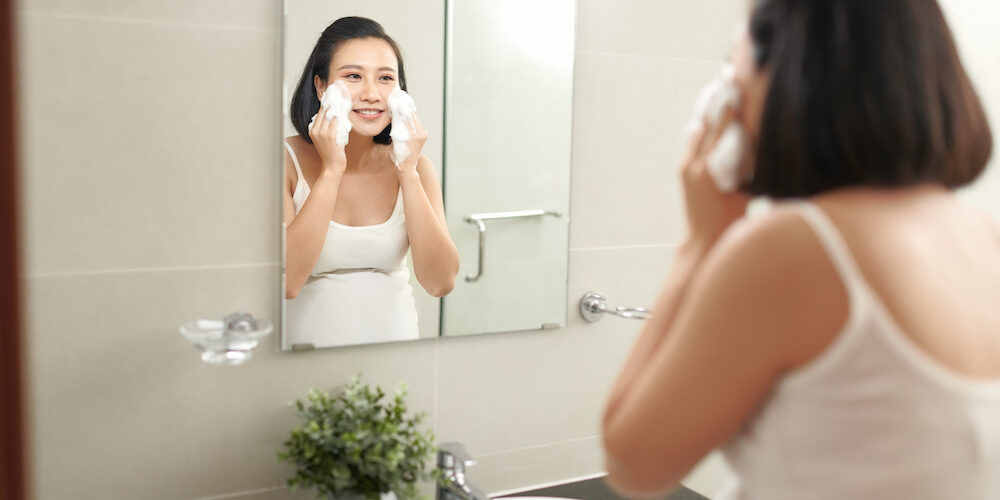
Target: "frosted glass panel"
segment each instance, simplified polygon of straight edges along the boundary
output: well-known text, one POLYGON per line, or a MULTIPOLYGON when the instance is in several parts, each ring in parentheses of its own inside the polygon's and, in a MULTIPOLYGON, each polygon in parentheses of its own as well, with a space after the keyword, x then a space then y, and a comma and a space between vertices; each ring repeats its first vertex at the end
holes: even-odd
POLYGON ((575 2, 570 0, 489 2, 484 0, 463 0, 450 3, 446 64, 445 163, 445 200, 449 230, 460 253, 461 269, 455 290, 443 299, 442 334, 448 336, 565 326, 566 318, 573 70, 575 35, 575 2), (475 282, 466 279, 480 274, 480 235, 476 224, 466 220, 470 214, 539 210, 562 214, 486 220, 481 275, 475 282))

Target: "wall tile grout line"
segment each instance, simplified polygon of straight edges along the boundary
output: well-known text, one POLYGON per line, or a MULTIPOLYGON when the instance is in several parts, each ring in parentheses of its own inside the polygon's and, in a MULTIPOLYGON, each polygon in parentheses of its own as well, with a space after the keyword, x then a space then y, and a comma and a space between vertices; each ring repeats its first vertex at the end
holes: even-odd
POLYGON ((160 273, 192 271, 230 270, 237 269, 254 269, 274 267, 281 267, 281 262, 274 262, 235 264, 226 264, 194 266, 160 267, 115 269, 106 269, 71 271, 37 272, 28 272, 23 274, 24 278, 47 278, 102 275, 127 274, 160 273))
POLYGON ((680 243, 664 243, 660 244, 649 244, 627 245, 602 246, 592 247, 569 248, 569 252, 605 251, 614 250, 633 250, 644 249, 667 248, 675 248, 680 246, 680 243))
POLYGON ((242 497, 248 495, 254 495, 259 493, 263 493, 287 489, 287 486, 276 486, 272 487, 269 487, 222 494, 203 497, 198 497, 191 500, 219 500, 242 497))
POLYGON ((537 450, 565 444, 581 442, 602 438, 600 434, 594 434, 596 435, 591 435, 568 439, 546 443, 510 449, 502 450, 494 452, 476 454, 477 459, 497 456, 527 451, 537 450))
POLYGON ((51 18, 84 21, 135 24, 143 24, 173 27, 195 28, 213 30, 281 34, 281 28, 258 28, 242 26, 208 24, 206 23, 174 21, 156 21, 148 19, 139 18, 73 14, 40 12, 36 11, 21 11, 17 15, 27 17, 46 17, 51 18))
POLYGON ((575 55, 602 56, 608 56, 643 59, 652 59, 666 61, 693 62, 712 63, 722 63, 726 62, 725 57, 721 56, 717 59, 705 58, 698 58, 671 56, 664 56, 652 54, 637 54, 613 52, 585 50, 577 50, 575 55))

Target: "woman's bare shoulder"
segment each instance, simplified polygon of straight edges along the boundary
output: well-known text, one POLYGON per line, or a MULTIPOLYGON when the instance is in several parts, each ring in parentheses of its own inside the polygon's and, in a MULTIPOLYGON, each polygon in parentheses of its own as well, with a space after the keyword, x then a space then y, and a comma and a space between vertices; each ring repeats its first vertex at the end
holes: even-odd
POLYGON ((313 150, 311 144, 298 135, 285 137, 284 143, 287 147, 283 146, 284 156, 284 165, 285 175, 290 189, 293 191, 298 181, 298 174, 295 167, 296 161, 299 165, 299 169, 308 169, 308 164, 313 150))
POLYGON ((729 307, 738 307, 745 315, 738 321, 758 325, 782 347, 783 369, 793 369, 819 353, 829 344, 846 321, 849 309, 847 290, 822 242, 798 209, 791 205, 777 205, 762 214, 742 219, 722 236, 706 259, 704 280, 717 282, 712 300, 725 299, 729 307))
POLYGON ((797 293, 788 295, 789 290, 799 292, 803 290, 825 288, 837 289, 841 288, 831 260, 823 244, 807 221, 796 208, 790 205, 778 205, 762 214, 742 219, 728 229, 712 249, 706 260, 710 268, 721 274, 717 277, 735 286, 743 287, 762 303, 768 303, 775 300, 806 299, 797 293))
POLYGON ((307 141, 299 135, 294 135, 285 138, 284 142, 288 147, 292 149, 297 156, 301 156, 303 154, 308 152, 313 146, 307 141))
POLYGON ((298 163, 301 169, 306 172, 307 177, 314 170, 314 166, 318 165, 319 159, 318 153, 312 143, 300 136, 292 136, 285 138, 285 144, 289 145, 285 150, 286 165, 292 167, 291 163, 292 158, 289 153, 294 154, 294 158, 298 163))
POLYGON ((290 136, 285 138, 282 147, 284 154, 286 168, 292 168, 293 155, 296 160, 301 155, 302 149, 302 145, 305 141, 296 135, 297 136, 290 136))
POLYGON ((436 175, 435 167, 429 158, 425 154, 421 153, 420 157, 418 159, 417 166, 418 172, 422 175, 426 172, 430 171, 436 175))
POLYGON ((417 162, 416 170, 422 182, 425 186, 432 185, 437 185, 440 190, 439 174, 433 164, 427 156, 423 154, 421 154, 417 162))
POLYGON ((762 213, 742 218, 731 226, 721 237, 717 246, 720 252, 728 252, 753 258, 762 258, 766 255, 787 254, 782 256, 789 257, 803 248, 801 244, 804 239, 811 239, 815 237, 809 225, 792 204, 775 204, 762 213))

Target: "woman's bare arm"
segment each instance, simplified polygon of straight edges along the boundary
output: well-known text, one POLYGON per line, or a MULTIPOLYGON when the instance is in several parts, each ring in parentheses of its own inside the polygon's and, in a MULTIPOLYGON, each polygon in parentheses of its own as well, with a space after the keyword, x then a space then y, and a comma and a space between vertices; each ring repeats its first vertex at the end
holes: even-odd
MULTIPOLYGON (((325 241, 336 200, 342 174, 324 169, 314 183, 301 211, 296 216, 292 199, 292 183, 286 174, 285 179, 283 218, 286 228, 285 242, 286 274, 286 298, 294 299, 307 280, 318 259, 325 241)), ((296 182, 306 182, 300 178, 296 182)), ((286 156, 286 163, 291 161, 286 156)))
MULTIPOLYGON (((336 144, 336 118, 326 120, 324 109, 321 109, 310 129, 309 133, 321 161, 320 173, 310 187, 310 193, 298 214, 295 214, 291 197, 293 193, 290 175, 286 175, 284 194, 283 217, 286 227, 285 243, 286 271, 286 298, 294 299, 307 280, 321 253, 332 217, 340 185, 346 166, 346 157, 343 147, 336 144)), ((286 172, 291 168, 291 159, 286 153, 286 172)), ((295 182, 306 182, 300 178, 295 182)))
POLYGON ((758 220, 735 226, 710 251, 689 281, 683 298, 666 293, 656 307, 676 309, 672 324, 649 323, 641 335, 659 340, 647 355, 630 360, 626 370, 631 375, 604 416, 603 429, 609 483, 632 497, 663 493, 673 488, 708 453, 734 433, 753 415, 782 373, 817 355, 836 335, 847 319, 847 296, 832 263, 806 223, 795 214, 780 211, 758 220))
POLYGON ((426 156, 421 155, 415 170, 400 170, 399 179, 403 194, 407 231, 409 239, 414 270, 418 281, 427 292, 437 298, 446 295, 454 288, 455 278, 459 269, 459 262, 457 250, 449 235, 443 207, 443 199, 440 184, 433 166, 426 156))

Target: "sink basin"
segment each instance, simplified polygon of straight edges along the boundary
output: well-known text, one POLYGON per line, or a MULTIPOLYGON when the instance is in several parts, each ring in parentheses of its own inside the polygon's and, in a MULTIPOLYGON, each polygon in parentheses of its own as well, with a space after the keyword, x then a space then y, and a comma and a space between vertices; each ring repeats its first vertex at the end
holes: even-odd
MULTIPOLYGON (((506 500, 559 500, 574 499, 597 500, 627 500, 611 490, 606 484, 602 473, 600 476, 539 488, 516 492, 503 492, 492 500, 498 500, 502 498, 506 500)), ((703 496, 680 485, 676 491, 667 496, 664 500, 709 500, 703 496)))
POLYGON ((504 497, 495 497, 490 500, 499 500, 503 499, 510 500, 580 500, 578 499, 563 497, 534 496, 508 496, 504 497))

